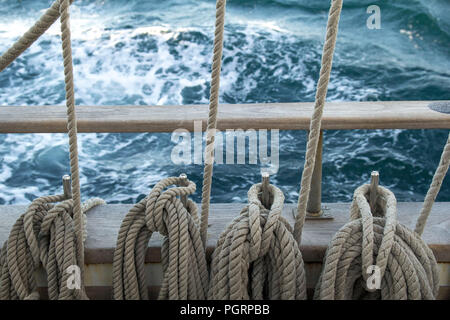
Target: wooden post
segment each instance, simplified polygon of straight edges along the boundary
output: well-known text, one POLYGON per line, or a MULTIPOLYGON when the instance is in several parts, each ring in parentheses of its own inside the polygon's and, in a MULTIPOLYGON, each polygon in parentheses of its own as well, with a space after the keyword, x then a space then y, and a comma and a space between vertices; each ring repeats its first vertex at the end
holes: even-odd
POLYGON ((264 206, 268 209, 270 209, 270 193, 269 191, 270 177, 269 173, 265 172, 263 173, 262 174, 262 194, 261 201, 264 206))
POLYGON ((323 213, 321 206, 321 194, 322 172, 322 160, 323 138, 323 130, 321 130, 318 143, 316 156, 315 165, 312 177, 311 186, 307 207, 307 214, 313 216, 317 217, 322 215, 323 213))
POLYGON ((63 188, 63 192, 66 199, 68 199, 72 198, 71 183, 71 179, 69 175, 64 175, 62 178, 63 188))
MULTIPOLYGON (((181 173, 179 177, 181 178, 180 186, 184 186, 182 187, 188 186, 189 183, 188 182, 187 175, 185 173, 181 173)), ((186 195, 182 195, 181 197, 180 195, 180 199, 184 207, 187 208, 187 197, 186 195)))
POLYGON ((369 202, 372 214, 374 214, 376 209, 377 191, 377 190, 379 183, 379 172, 377 171, 372 171, 371 174, 371 176, 370 191, 369 202))

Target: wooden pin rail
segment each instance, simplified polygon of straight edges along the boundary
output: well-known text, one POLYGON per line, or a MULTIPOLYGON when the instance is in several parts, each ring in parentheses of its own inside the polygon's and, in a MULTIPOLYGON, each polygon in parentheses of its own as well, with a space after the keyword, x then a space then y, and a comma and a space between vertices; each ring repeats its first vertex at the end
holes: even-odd
MULTIPOLYGON (((322 129, 340 130, 353 129, 450 129, 450 114, 441 113, 428 108, 429 101, 386 101, 382 102, 328 102, 325 107, 322 125, 322 129)), ((194 131, 194 121, 201 121, 205 131, 208 111, 207 105, 184 105, 182 106, 77 106, 78 132, 171 132, 177 129, 182 128, 194 131)), ((218 130, 233 129, 260 129, 305 130, 309 129, 309 124, 313 109, 313 102, 301 103, 234 104, 220 105, 218 117, 218 130)), ((0 133, 49 133, 66 132, 66 109, 62 106, 0 106, 0 133)))
MULTIPOLYGON (((88 295, 93 299, 110 299, 112 290, 112 265, 114 249, 116 245, 117 236, 122 220, 132 205, 124 204, 112 204, 95 207, 87 213, 88 221, 88 235, 85 245, 86 276, 85 283, 88 295)), ((307 279, 308 294, 310 298, 321 271, 323 258, 327 247, 334 234, 349 220, 349 203, 329 203, 325 205, 333 212, 334 220, 307 220, 304 227, 300 249, 304 260, 307 279)), ((450 218, 448 214, 450 202, 438 202, 434 206, 423 235, 423 239, 432 250, 437 260, 440 276, 440 286, 439 299, 450 299, 450 218)), ((207 244, 207 255, 209 259, 218 238, 225 228, 239 213, 245 204, 211 204, 207 244)), ((156 232, 150 241, 145 258, 150 297, 156 298, 162 279, 161 254, 161 237, 156 232)), ((4 243, 16 219, 26 210, 26 206, 13 205, 15 206, 0 206, 0 243, 4 243)), ((423 203, 413 203, 398 203, 398 221, 409 228, 413 229, 423 203)), ((284 217, 293 225, 293 212, 296 208, 296 204, 285 204, 283 212, 284 217)), ((45 275, 42 270, 39 274, 38 284, 44 296, 46 295, 45 289, 46 285, 45 275)))

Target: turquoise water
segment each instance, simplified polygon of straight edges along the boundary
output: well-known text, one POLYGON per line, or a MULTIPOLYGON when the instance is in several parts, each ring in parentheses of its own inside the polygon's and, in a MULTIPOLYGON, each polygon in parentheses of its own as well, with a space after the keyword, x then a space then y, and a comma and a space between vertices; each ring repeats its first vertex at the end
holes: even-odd
MULTIPOLYGON (((77 1, 71 8, 76 103, 80 105, 159 105, 207 103, 209 98, 210 70, 215 1, 77 1)), ((450 4, 447 0, 419 1, 355 1, 344 2, 328 97, 329 101, 423 100, 450 100, 450 4), (373 3, 381 8, 381 30, 368 30, 366 8, 373 3)), ((329 1, 228 1, 224 46, 220 101, 226 103, 281 102, 314 101, 329 1)), ((368 181, 371 170, 380 170, 382 184, 393 190, 399 201, 423 201, 449 130, 349 130, 324 132, 323 200, 327 202, 350 201, 354 188, 368 181)), ((161 178, 186 172, 197 185, 196 201, 200 200, 202 165, 173 165, 170 156, 175 145, 170 134, 79 134, 82 197, 100 196, 109 202, 134 202, 149 192, 150 188, 161 178)), ((0 204, 27 203, 36 196, 61 192, 61 176, 69 172, 67 137, 63 134, 0 134, 0 204)), ((58 23, 14 63, 0 74, 0 105, 64 105, 64 86, 58 23)), ((306 136, 304 131, 282 131, 280 135, 279 171, 270 180, 284 191, 288 202, 296 202, 304 156, 306 136)), ((247 189, 260 179, 261 163, 238 165, 215 165, 212 202, 245 202, 247 189)), ((4 52, 50 5, 51 1, 0 1, 0 52, 4 52)), ((450 201, 450 179, 443 186, 437 201, 450 201)))

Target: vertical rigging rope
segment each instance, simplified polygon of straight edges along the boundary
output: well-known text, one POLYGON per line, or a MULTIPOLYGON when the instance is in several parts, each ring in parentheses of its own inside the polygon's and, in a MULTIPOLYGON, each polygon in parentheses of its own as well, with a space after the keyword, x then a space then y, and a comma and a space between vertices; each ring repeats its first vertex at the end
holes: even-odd
POLYGON ((225 16, 226 0, 216 0, 216 16, 215 25, 214 46, 212 67, 210 96, 209 113, 207 125, 207 135, 205 153, 205 160, 202 191, 201 212, 200 231, 202 240, 205 247, 206 247, 207 234, 210 199, 214 157, 214 153, 215 131, 217 123, 217 118, 219 98, 220 76, 223 45, 223 40, 225 16))
POLYGON ((415 227, 415 232, 422 235, 426 222, 431 211, 433 205, 438 194, 440 189, 449 167, 450 161, 450 132, 447 141, 442 153, 439 164, 436 170, 429 188, 424 201, 423 207, 420 214, 415 227))
POLYGON ((66 103, 67 111, 69 144, 70 164, 72 187, 73 211, 74 228, 76 233, 77 243, 77 259, 81 273, 82 283, 84 276, 84 254, 83 233, 82 229, 83 225, 83 217, 81 209, 81 198, 79 178, 78 157, 77 128, 77 122, 75 109, 74 86, 72 59, 71 38, 70 27, 69 0, 61 0, 59 9, 60 13, 62 48, 62 52, 64 63, 64 67, 66 98, 66 103))
POLYGON ((322 116, 327 93, 327 89, 332 65, 333 56, 338 30, 339 19, 342 7, 342 0, 332 0, 328 18, 325 43, 323 49, 320 73, 316 91, 316 95, 314 109, 310 124, 309 136, 307 144, 305 159, 304 169, 302 174, 301 183, 297 207, 297 215, 295 220, 294 233, 294 237, 300 245, 301 239, 302 231, 306 216, 306 210, 309 196, 312 177, 320 134, 322 116))

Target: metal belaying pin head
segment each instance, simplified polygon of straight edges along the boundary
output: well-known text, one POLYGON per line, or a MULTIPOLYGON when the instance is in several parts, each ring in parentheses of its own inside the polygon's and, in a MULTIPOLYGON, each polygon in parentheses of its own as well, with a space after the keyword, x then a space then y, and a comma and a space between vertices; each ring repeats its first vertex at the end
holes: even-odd
MULTIPOLYGON (((184 186, 185 187, 189 185, 189 182, 186 174, 184 173, 183 173, 179 175, 180 181, 180 186, 184 186)), ((180 199, 184 207, 187 208, 187 195, 182 195, 181 194, 180 199)))
POLYGON ((63 192, 66 199, 71 199, 72 197, 71 183, 71 179, 69 175, 64 175, 62 178, 63 188, 63 192))
POLYGON ((262 175, 262 179, 261 190, 262 192, 261 197, 261 201, 264 206, 266 209, 270 209, 270 193, 269 188, 270 180, 270 176, 268 172, 263 172, 262 175))
POLYGON ((369 203, 371 210, 372 214, 375 214, 376 208, 377 193, 377 189, 379 184, 379 172, 377 171, 372 171, 371 174, 370 192, 369 197, 369 203))

